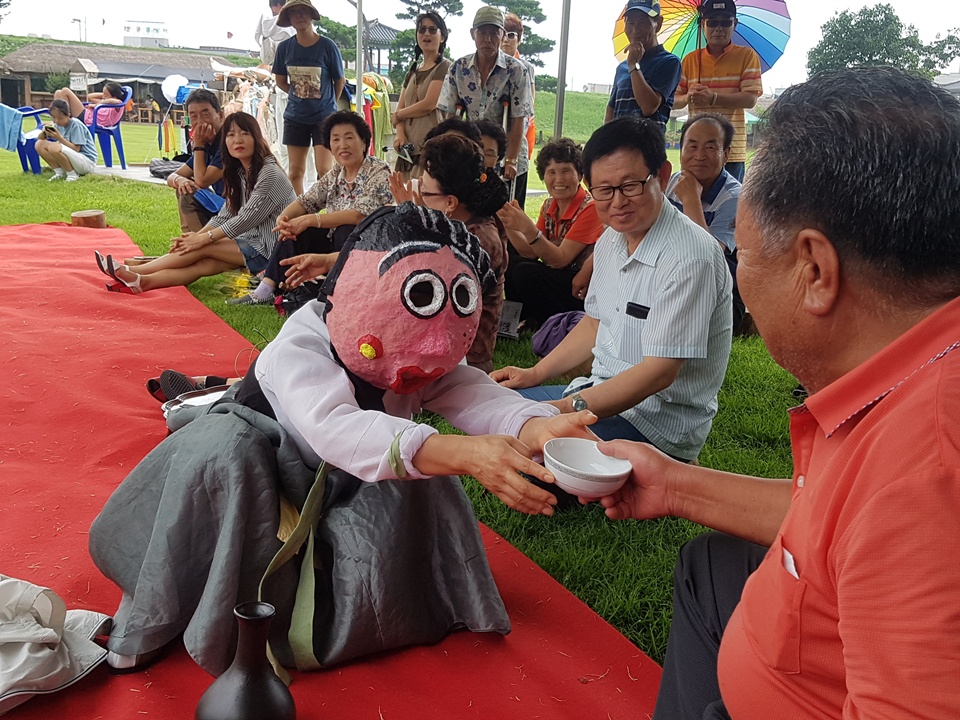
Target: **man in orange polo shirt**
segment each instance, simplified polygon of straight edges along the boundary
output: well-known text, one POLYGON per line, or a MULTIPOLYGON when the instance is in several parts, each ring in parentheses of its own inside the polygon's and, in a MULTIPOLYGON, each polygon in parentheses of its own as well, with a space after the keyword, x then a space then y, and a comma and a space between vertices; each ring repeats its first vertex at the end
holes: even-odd
POLYGON ((738 23, 735 0, 703 0, 699 10, 701 27, 707 42, 706 48, 690 52, 682 59, 682 74, 673 105, 677 109, 689 106, 689 117, 705 112, 715 112, 726 116, 735 127, 735 135, 725 170, 739 181, 743 181, 746 156, 746 132, 745 109, 753 108, 762 92, 760 59, 753 49, 732 43, 732 36, 738 23))
POLYGON ((960 147, 960 100, 932 83, 892 68, 865 67, 823 73, 786 91, 768 113, 768 131, 741 192, 737 223, 740 289, 771 355, 811 391, 806 403, 790 412, 794 470, 792 480, 760 479, 677 463, 648 446, 620 441, 600 444, 605 453, 629 459, 635 470, 624 489, 601 501, 613 520, 678 515, 722 532, 703 535, 682 548, 675 576, 673 620, 655 719, 800 720, 830 718, 960 718, 960 570, 955 553, 960 544, 960 204, 956 154, 943 149, 960 147), (822 162, 808 163, 810 148, 816 148, 822 162))

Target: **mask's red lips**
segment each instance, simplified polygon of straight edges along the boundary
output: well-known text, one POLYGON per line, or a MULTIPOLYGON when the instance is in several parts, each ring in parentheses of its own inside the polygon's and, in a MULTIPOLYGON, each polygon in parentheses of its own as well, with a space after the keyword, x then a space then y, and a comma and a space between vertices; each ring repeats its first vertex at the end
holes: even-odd
POLYGON ((398 369, 396 378, 390 386, 390 389, 397 394, 409 394, 425 386, 444 373, 442 368, 436 368, 429 373, 416 366, 407 366, 398 369))

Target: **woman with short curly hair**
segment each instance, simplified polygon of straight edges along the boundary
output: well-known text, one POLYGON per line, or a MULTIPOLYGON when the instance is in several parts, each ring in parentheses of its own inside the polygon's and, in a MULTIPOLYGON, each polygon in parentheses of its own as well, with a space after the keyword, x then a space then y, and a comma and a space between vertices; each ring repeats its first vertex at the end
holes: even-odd
POLYGON ((567 137, 551 141, 539 151, 536 164, 538 175, 544 182, 550 197, 543 205, 536 224, 515 203, 505 206, 498 214, 505 227, 511 244, 520 256, 520 260, 512 264, 506 275, 506 299, 523 303, 521 318, 532 326, 538 326, 553 314, 583 309, 584 289, 574 282, 603 230, 593 200, 581 183, 583 172, 580 147, 567 137))

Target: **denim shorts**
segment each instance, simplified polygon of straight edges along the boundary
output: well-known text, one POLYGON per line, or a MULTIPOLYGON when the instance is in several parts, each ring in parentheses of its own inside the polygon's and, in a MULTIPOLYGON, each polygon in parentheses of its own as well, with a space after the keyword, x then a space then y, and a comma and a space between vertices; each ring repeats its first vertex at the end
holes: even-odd
POLYGON ((256 275, 262 272, 266 269, 268 263, 268 259, 262 255, 250 245, 238 242, 238 247, 243 255, 246 267, 252 274, 256 275))

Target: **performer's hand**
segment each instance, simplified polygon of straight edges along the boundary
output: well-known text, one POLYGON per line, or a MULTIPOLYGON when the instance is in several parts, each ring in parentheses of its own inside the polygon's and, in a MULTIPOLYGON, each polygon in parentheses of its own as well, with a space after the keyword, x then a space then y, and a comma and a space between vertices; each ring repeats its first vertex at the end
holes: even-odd
POLYGON ((577 437, 596 441, 600 439, 587 427, 598 421, 597 416, 589 410, 575 412, 548 417, 531 418, 522 426, 519 437, 524 444, 537 451, 541 451, 546 442, 552 439, 564 437, 577 437))
POLYGON ((413 458, 413 464, 421 473, 430 475, 469 474, 509 507, 527 514, 552 515, 556 499, 552 494, 530 483, 520 472, 551 484, 555 480, 550 472, 531 459, 531 450, 519 440, 510 436, 486 435, 472 437, 453 435, 431 435, 413 458))
POLYGON ((650 519, 675 514, 670 506, 672 480, 676 469, 682 467, 681 463, 670 458, 648 443, 630 442, 623 439, 599 443, 598 447, 603 454, 629 460, 633 469, 625 484, 613 494, 599 499, 609 519, 650 519))

